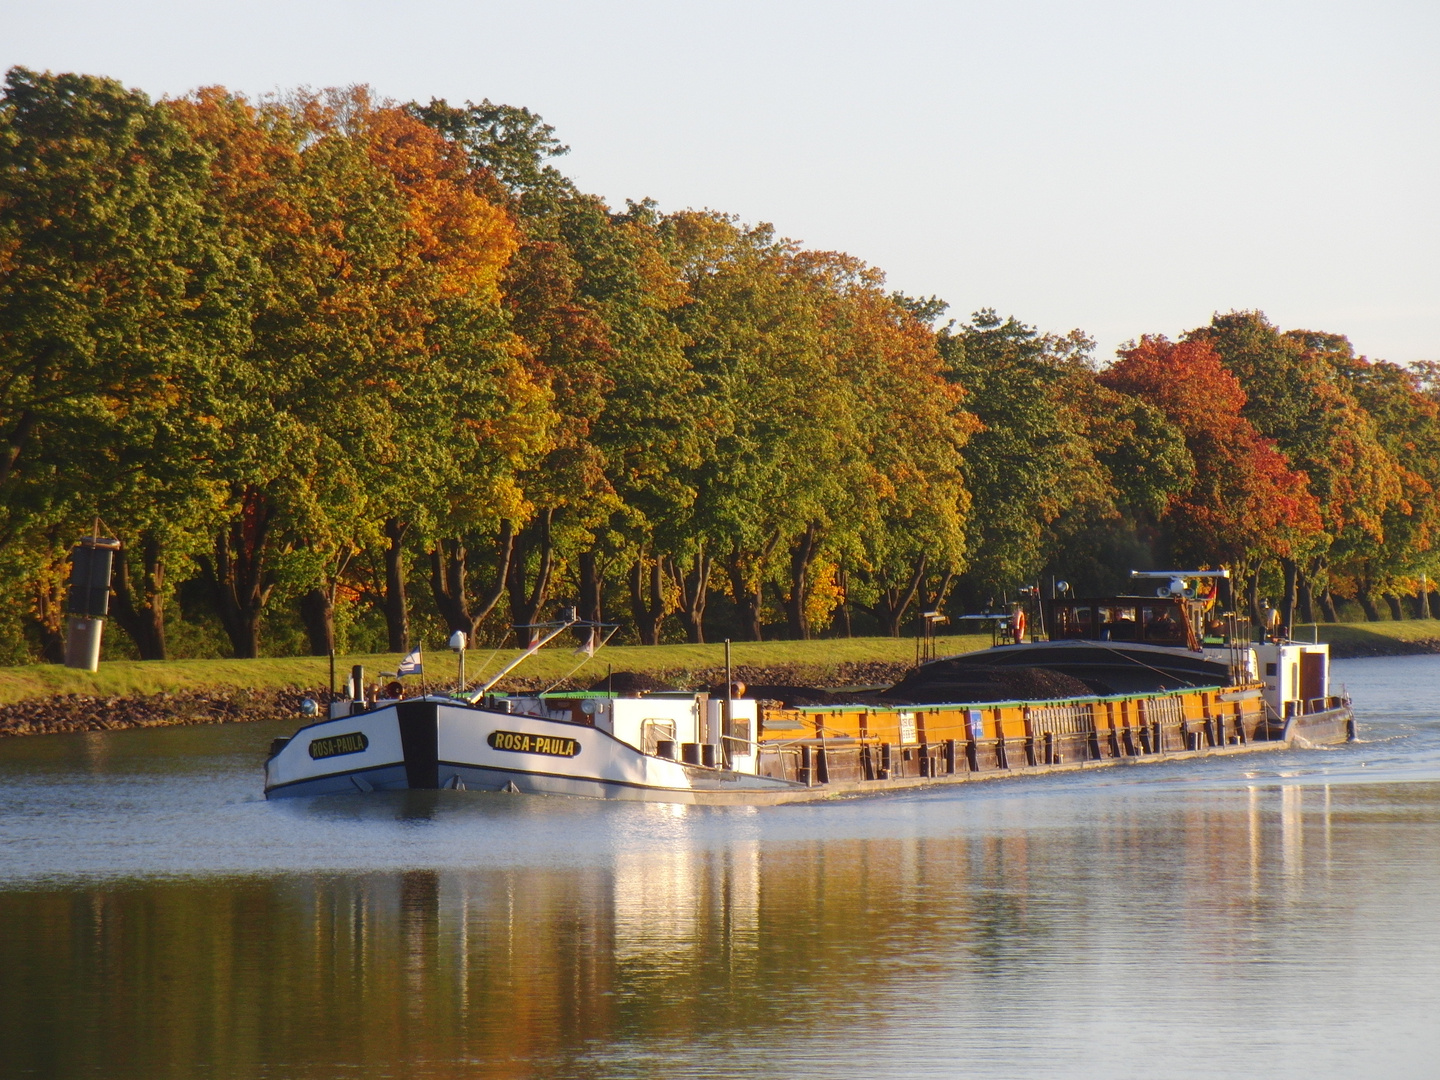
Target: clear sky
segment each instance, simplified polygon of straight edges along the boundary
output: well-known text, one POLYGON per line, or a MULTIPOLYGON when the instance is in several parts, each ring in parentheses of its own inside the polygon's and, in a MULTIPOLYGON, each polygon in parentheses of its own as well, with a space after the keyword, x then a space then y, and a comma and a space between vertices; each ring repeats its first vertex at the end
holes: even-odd
POLYGON ((1279 325, 1347 333, 1364 354, 1400 361, 1440 358, 1440 4, 1433 0, 1186 2, 1019 0, 769 2, 393 0, 0 0, 0 64, 109 75, 159 96, 217 83, 244 92, 363 83, 394 99, 493 99, 539 111, 573 149, 558 165, 582 186, 622 206, 625 198, 654 197, 665 210, 704 206, 765 222, 810 246, 845 250, 885 269, 894 288, 948 299, 956 316, 986 305, 1052 331, 1080 327, 1099 339, 1102 356, 1141 332, 1176 334, 1230 308, 1263 308, 1279 325))

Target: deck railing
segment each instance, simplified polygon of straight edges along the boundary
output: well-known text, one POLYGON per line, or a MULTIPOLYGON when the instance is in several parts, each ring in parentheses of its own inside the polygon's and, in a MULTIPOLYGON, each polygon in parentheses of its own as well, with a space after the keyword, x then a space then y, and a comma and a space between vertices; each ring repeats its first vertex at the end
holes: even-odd
MULTIPOLYGON (((996 772, 1205 750, 1280 739, 1285 727, 1256 692, 1208 689, 1151 696, 1100 698, 1051 704, 983 703, 970 706, 913 706, 913 720, 900 724, 897 709, 825 710, 777 710, 772 714, 787 735, 763 727, 757 762, 760 773, 813 785, 838 780, 874 780, 996 772)), ((1331 695, 1296 703, 1306 714, 1334 709, 1346 701, 1331 695)))

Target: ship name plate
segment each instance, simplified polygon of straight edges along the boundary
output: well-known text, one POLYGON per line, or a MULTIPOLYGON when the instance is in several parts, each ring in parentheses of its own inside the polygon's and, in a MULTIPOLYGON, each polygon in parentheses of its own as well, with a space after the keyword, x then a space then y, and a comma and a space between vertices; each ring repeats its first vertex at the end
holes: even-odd
POLYGON ((548 736, 501 730, 494 730, 487 738, 488 745, 497 750, 522 753, 529 753, 568 758, 578 755, 581 749, 581 745, 578 740, 566 737, 548 736))
POLYGON ((310 757, 315 760, 331 757, 363 752, 368 748, 368 740, 365 734, 358 732, 324 737, 310 741, 308 749, 310 757))

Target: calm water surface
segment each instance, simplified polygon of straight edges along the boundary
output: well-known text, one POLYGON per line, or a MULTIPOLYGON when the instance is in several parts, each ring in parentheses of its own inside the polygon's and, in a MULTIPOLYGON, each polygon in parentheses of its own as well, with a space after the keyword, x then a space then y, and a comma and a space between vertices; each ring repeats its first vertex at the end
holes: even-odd
POLYGON ((678 808, 448 792, 264 802, 260 763, 271 738, 296 726, 267 724, 37 737, 0 741, 0 1076, 189 1077, 1257 1077, 1440 1077, 1440 656, 1337 662, 1364 722, 1362 743, 1345 747, 1007 781, 793 808, 678 808))

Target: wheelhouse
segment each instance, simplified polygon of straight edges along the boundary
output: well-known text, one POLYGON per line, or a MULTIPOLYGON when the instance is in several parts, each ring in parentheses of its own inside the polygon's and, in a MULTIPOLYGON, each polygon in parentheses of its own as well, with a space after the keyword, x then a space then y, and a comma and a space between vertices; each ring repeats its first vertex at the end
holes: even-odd
POLYGON ((1044 601, 1045 629, 1050 640, 1084 640, 1126 642, 1200 651, 1206 646, 1229 644, 1234 632, 1214 609, 1214 600, 1182 597, 1156 597, 1119 596, 1095 599, 1057 599, 1044 601))

